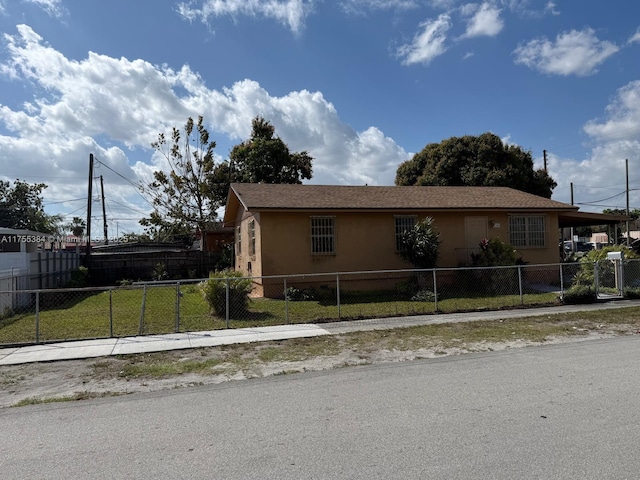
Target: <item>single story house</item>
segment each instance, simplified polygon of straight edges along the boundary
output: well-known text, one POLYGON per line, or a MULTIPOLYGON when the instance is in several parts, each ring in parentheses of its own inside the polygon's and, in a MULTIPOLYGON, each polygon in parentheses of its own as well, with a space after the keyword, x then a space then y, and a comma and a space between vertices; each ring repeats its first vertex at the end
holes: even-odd
MULTIPOLYGON (((413 268, 398 255, 400 234, 426 216, 432 217, 441 240, 438 267, 457 267, 469 264, 471 253, 476 252, 482 239, 497 237, 513 246, 523 261, 533 264, 559 263, 560 226, 576 224, 581 214, 575 206, 505 187, 391 186, 343 186, 284 184, 251 184, 233 183, 230 187, 223 224, 235 228, 235 268, 247 276, 260 277, 281 275, 378 270, 391 270, 413 268)), ((261 281, 257 280, 259 290, 261 281)))

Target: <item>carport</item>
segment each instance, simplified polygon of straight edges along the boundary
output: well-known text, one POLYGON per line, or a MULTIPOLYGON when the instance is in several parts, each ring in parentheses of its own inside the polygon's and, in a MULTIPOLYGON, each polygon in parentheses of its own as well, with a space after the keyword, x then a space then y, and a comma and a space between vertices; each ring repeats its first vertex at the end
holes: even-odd
POLYGON ((606 225, 608 228, 608 238, 616 242, 619 237, 618 232, 623 230, 621 227, 623 223, 627 223, 627 232, 628 230, 628 222, 631 218, 625 215, 606 214, 587 212, 571 211, 573 212, 564 212, 559 215, 559 227, 561 230, 561 238, 563 242, 566 239, 572 240, 572 234, 566 230, 578 227, 597 226, 606 225))

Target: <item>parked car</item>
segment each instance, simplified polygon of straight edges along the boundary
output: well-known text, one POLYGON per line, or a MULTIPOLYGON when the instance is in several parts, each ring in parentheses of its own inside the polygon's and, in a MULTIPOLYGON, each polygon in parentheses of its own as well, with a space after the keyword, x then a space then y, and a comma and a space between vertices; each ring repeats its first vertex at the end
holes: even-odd
POLYGON ((583 252, 588 252, 594 249, 594 245, 593 245, 589 242, 577 242, 576 245, 576 251, 583 252))

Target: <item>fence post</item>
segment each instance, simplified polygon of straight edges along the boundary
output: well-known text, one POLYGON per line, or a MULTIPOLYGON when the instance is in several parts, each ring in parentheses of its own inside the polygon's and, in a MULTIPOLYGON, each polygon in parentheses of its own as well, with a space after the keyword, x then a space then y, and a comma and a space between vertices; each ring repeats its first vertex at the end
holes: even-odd
POLYGON ((437 284, 437 280, 436 282, 437 277, 436 272, 436 268, 432 269, 433 281, 434 301, 434 312, 438 312, 438 301, 437 284))
POLYGON ((112 298, 112 294, 113 290, 111 288, 109 291, 109 314, 110 334, 110 338, 113 338, 113 319, 112 298))
POLYGON ((287 285, 287 280, 285 276, 284 281, 284 288, 285 308, 285 320, 286 324, 289 324, 288 305, 287 285))
POLYGON ((594 285, 596 298, 597 298, 599 290, 599 277, 598 262, 594 261, 593 265, 594 271, 594 285))
POLYGON ((145 284, 143 288, 143 296, 142 300, 140 317, 139 324, 139 335, 143 335, 144 329, 144 319, 146 303, 146 299, 147 285, 145 284))
POLYGON ((180 289, 180 282, 176 282, 176 290, 175 311, 175 332, 178 333, 180 328, 180 298, 181 294, 180 289))
POLYGON ((524 303, 523 294, 523 290, 522 271, 522 267, 523 266, 519 265, 517 266, 518 272, 519 288, 519 292, 521 305, 525 304, 524 303))
POLYGON ((42 263, 41 252, 37 252, 38 272, 38 289, 43 289, 42 276, 42 263))
POLYGON ((338 320, 342 319, 341 318, 341 311, 340 294, 340 290, 339 273, 336 273, 336 296, 337 302, 338 316, 338 320))
POLYGON ((225 294, 226 308, 225 317, 226 315, 226 326, 227 330, 229 328, 230 310, 230 294, 229 277, 225 278, 226 288, 225 294))
POLYGON ((561 262, 559 267, 560 271, 560 284, 561 298, 565 297, 564 296, 564 286, 563 269, 563 265, 561 262))
POLYGON ((36 291, 35 318, 35 339, 36 343, 39 343, 40 332, 39 331, 39 322, 40 304, 40 291, 36 291))

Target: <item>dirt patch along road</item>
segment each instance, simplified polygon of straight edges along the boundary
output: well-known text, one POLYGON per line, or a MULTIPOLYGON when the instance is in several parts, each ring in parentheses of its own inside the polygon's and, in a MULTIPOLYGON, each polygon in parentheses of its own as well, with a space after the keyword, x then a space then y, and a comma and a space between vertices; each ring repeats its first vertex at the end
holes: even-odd
POLYGON ((0 408, 37 403, 74 400, 217 383, 298 372, 313 371, 375 363, 402 361, 566 342, 580 341, 640 333, 640 309, 633 307, 604 311, 582 312, 510 319, 424 325, 388 330, 363 331, 319 337, 133 355, 6 366, 0 368, 0 408))

